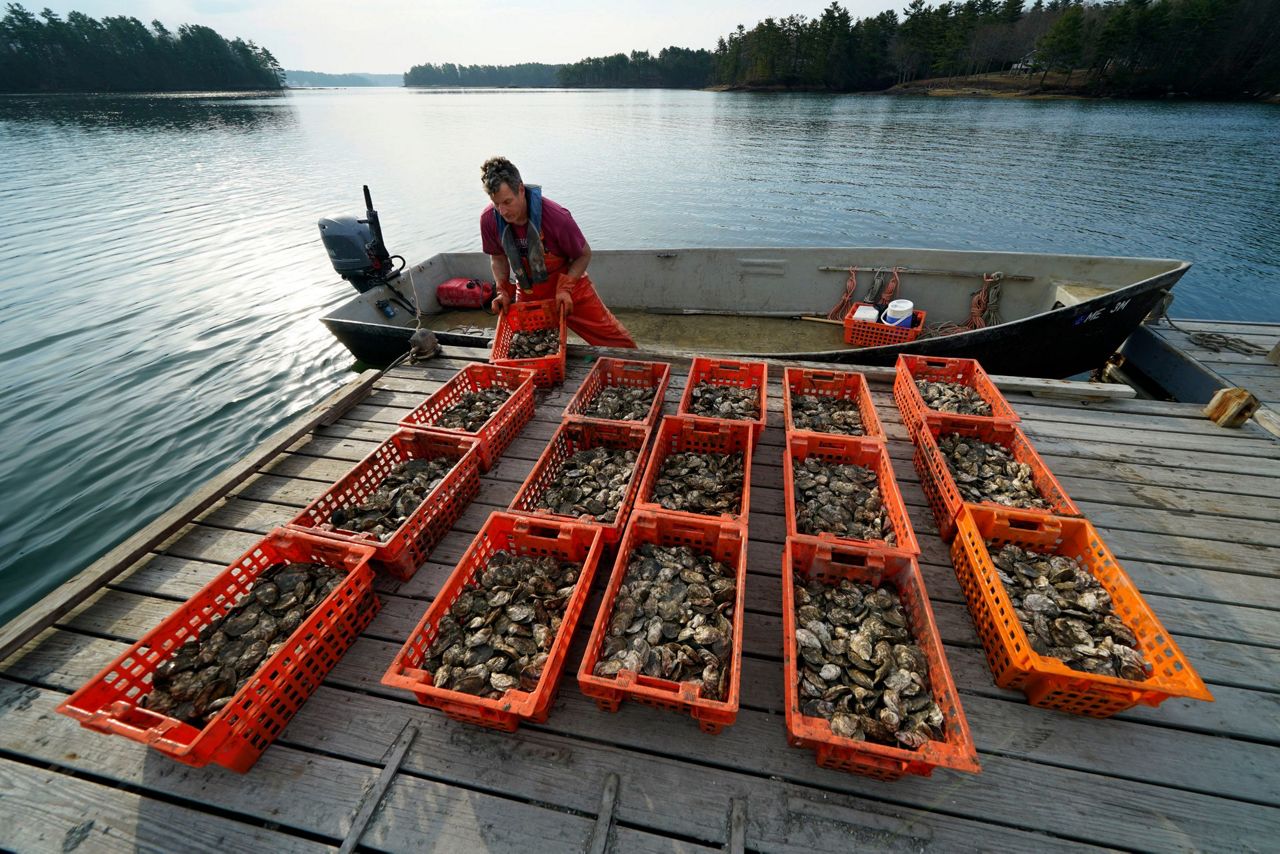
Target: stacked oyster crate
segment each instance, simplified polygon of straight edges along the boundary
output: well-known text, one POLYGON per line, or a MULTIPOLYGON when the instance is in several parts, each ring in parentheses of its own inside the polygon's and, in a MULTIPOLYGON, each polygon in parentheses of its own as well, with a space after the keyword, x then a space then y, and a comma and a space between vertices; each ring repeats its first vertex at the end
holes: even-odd
POLYGON ((947 662, 917 560, 919 549, 886 451, 885 436, 862 374, 790 367, 783 380, 785 441, 782 461, 788 533, 782 562, 786 730, 791 745, 814 749, 818 764, 889 781, 909 773, 927 776, 937 767, 978 772, 976 752, 947 662))
POLYGON ((474 364, 461 371, 402 421, 397 430, 284 526, 269 533, 59 707, 89 728, 143 742, 179 761, 196 767, 214 763, 242 773, 252 766, 376 614, 380 604, 373 591, 375 565, 396 579, 409 579, 477 493, 481 468, 487 470, 533 414, 533 373, 519 369, 474 364), (449 414, 481 392, 493 396, 494 411, 463 428, 454 428, 449 414))
POLYGON ((943 541, 950 543, 953 565, 998 686, 1023 691, 1033 705, 1104 718, 1140 703, 1154 706, 1173 696, 1213 700, 1204 685, 1089 521, 1081 514, 1019 426, 1020 419, 976 360, 899 356, 893 394, 915 446, 914 463, 943 541))

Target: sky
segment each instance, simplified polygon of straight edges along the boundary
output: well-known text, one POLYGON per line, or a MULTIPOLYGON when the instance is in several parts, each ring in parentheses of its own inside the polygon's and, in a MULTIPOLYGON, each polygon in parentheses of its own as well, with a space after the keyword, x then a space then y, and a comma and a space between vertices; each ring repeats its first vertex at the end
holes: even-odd
MULTIPOLYGON (((332 72, 400 73, 417 64, 446 62, 503 65, 525 62, 559 63, 634 50, 658 51, 668 46, 714 49, 716 39, 743 24, 749 29, 762 18, 800 14, 816 18, 831 0, 598 0, 416 0, 163 0, 80 0, 68 3, 28 0, 23 4, 34 12, 46 6, 63 15, 74 9, 96 18, 127 14, 148 23, 157 18, 172 30, 184 23, 208 25, 227 38, 241 37, 269 48, 286 69, 332 72)), ((857 18, 871 16, 892 7, 900 12, 908 0, 846 0, 841 4, 857 18)))

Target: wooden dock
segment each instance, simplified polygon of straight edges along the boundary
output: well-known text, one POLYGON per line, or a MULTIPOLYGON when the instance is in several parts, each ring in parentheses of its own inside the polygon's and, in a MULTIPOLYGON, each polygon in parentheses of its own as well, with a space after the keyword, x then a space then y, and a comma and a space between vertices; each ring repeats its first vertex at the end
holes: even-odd
MULTIPOLYGON (((92 733, 53 711, 56 705, 270 529, 283 523, 389 434, 401 417, 479 352, 457 350, 422 367, 397 367, 349 391, 328 427, 323 413, 293 429, 306 434, 261 465, 249 460, 224 483, 238 483, 229 496, 206 490, 186 506, 205 510, 153 548, 141 535, 115 555, 131 566, 0 664, 0 848, 23 850, 313 850, 355 844, 379 851, 801 851, 1001 849, 1276 850, 1280 821, 1280 443, 1254 425, 1227 431, 1203 419, 1198 405, 1110 398, 1038 397, 1004 388, 1043 457, 1103 535, 1216 697, 1214 704, 1175 700, 1096 721, 1033 708, 1019 695, 995 687, 911 464, 911 450, 882 369, 868 371, 898 477, 923 549, 923 572, 984 770, 975 776, 947 773, 886 784, 816 766, 811 752, 787 747, 782 712, 780 561, 784 529, 781 483, 780 368, 770 368, 770 427, 761 439, 753 469, 742 710, 736 724, 715 737, 701 733, 691 719, 632 704, 610 715, 580 695, 574 678, 588 628, 581 626, 550 721, 508 735, 455 723, 378 680, 486 515, 507 505, 560 420, 561 410, 586 372, 585 361, 573 355, 564 388, 540 394, 536 416, 484 480, 479 497, 411 582, 378 584, 384 610, 247 775, 181 766, 126 739, 92 733)), ((665 412, 673 413, 685 378, 677 365, 665 412)), ((608 572, 600 572, 588 614, 594 614, 608 572)))

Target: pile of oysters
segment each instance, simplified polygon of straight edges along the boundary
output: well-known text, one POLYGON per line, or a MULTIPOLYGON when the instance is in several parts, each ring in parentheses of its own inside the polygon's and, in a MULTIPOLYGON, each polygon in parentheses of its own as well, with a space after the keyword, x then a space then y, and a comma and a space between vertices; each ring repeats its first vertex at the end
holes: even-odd
POLYGON ((791 400, 791 412, 794 429, 859 436, 866 435, 857 401, 852 399, 820 395, 792 395, 791 400))
POLYGON ((409 519, 411 515, 457 463, 453 458, 437 457, 430 459, 412 459, 396 464, 373 493, 369 495, 357 506, 339 508, 333 511, 328 522, 316 527, 326 530, 342 530, 357 533, 371 533, 384 542, 409 519))
POLYGON ((1138 681, 1146 680, 1153 673, 1141 650, 1137 637, 1113 611, 1111 597, 1094 576, 1077 560, 1068 556, 1038 554, 1010 544, 992 553, 997 572, 1032 648, 1037 654, 1057 658, 1074 670, 1138 681))
POLYGON ((435 637, 425 652, 420 668, 433 674, 435 687, 496 700, 509 690, 531 691, 536 688, 582 569, 579 563, 561 561, 549 556, 520 555, 505 550, 496 552, 483 570, 461 591, 437 624, 435 637))
POLYGON ((264 570, 238 602, 224 615, 216 618, 156 667, 152 677, 152 691, 140 700, 140 706, 202 728, 221 710, 327 595, 344 581, 346 571, 314 563, 277 563, 264 570))
POLYGON ((559 515, 574 517, 590 515, 603 524, 611 524, 616 520, 638 460, 639 452, 633 449, 615 449, 602 446, 580 450, 572 454, 560 467, 553 481, 534 499, 534 506, 559 515))
POLYGON ((896 535, 883 503, 876 472, 872 468, 851 464, 827 463, 815 455, 802 460, 793 458, 793 481, 797 531, 802 534, 830 533, 842 538, 862 540, 882 540, 891 546, 896 544, 896 535))
POLYGON ((512 394, 512 390, 496 385, 462 394, 457 402, 442 412, 432 426, 474 432, 478 431, 512 394))
POLYGON ((916 380, 916 385, 926 405, 934 410, 957 414, 989 417, 993 414, 990 404, 982 398, 975 388, 964 384, 941 381, 916 380))
POLYGON ((937 440, 944 459, 956 483, 963 500, 972 503, 990 502, 1018 508, 1049 510, 1051 506, 1034 483, 1031 466, 1015 459, 1009 448, 956 434, 942 434, 937 440))
POLYGON ((803 714, 828 720, 835 736, 917 749, 929 740, 943 740, 944 714, 933 698, 926 659, 909 632, 907 616, 898 594, 888 587, 874 587, 845 579, 834 585, 798 577, 795 589, 797 664, 800 709, 803 714))
POLYGON ((513 333, 508 349, 508 358, 515 359, 535 358, 558 355, 560 343, 558 330, 553 327, 534 331, 521 331, 513 333))
POLYGON ((707 554, 695 552, 686 546, 666 547, 644 542, 629 554, 626 573, 615 600, 602 650, 594 671, 596 676, 611 677, 624 670, 671 681, 696 683, 703 698, 722 701, 727 695, 733 654, 733 627, 736 586, 734 569, 707 554))
POLYGON ((582 410, 582 416, 603 419, 629 421, 643 421, 648 417, 656 391, 656 387, 620 386, 603 386, 582 410))
POLYGON ((689 452, 676 452, 664 457, 651 494, 647 499, 667 509, 711 515, 740 513, 744 486, 744 454, 740 452, 728 454, 689 452))
POLYGON ((692 388, 689 405, 689 413, 698 416, 730 420, 754 420, 760 418, 759 399, 759 390, 755 388, 747 388, 703 382, 699 382, 692 388))

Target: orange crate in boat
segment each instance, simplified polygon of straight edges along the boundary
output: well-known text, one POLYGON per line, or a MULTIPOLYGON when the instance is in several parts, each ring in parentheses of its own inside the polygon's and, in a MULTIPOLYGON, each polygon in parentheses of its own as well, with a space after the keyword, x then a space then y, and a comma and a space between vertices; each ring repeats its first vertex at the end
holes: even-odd
POLYGON ((830 434, 794 433, 788 436, 783 459, 783 484, 787 532, 789 537, 802 537, 849 544, 862 544, 910 555, 921 553, 893 472, 890 458, 884 443, 862 438, 830 434), (797 502, 794 484, 794 474, 798 462, 802 462, 812 455, 829 464, 850 464, 869 468, 875 472, 885 513, 896 536, 896 544, 892 545, 883 540, 867 541, 842 538, 832 533, 802 534, 798 529, 796 519, 797 502))
POLYGON ((1091 524, 1083 519, 1038 516, 1018 511, 967 505, 960 515, 957 535, 951 546, 952 562, 998 687, 1024 691, 1030 704, 1081 715, 1107 717, 1141 703, 1155 707, 1171 696, 1213 701, 1211 694, 1091 524), (1039 655, 1031 647, 993 563, 991 551, 1009 544, 1044 554, 1065 556, 1079 560, 1110 594, 1114 612, 1137 637, 1143 655, 1153 668, 1153 674, 1143 682, 1073 670, 1057 659, 1039 655))
POLYGON ((758 390, 758 403, 759 415, 756 419, 740 421, 751 426, 753 443, 757 442, 766 425, 767 417, 767 367, 766 363, 712 358, 699 356, 693 359, 687 375, 685 388, 678 409, 678 415, 701 418, 712 416, 696 415, 690 411, 693 389, 700 383, 729 386, 758 390))
POLYGON ((643 474, 647 451, 649 432, 639 423, 615 422, 580 422, 568 420, 561 424, 518 491, 509 508, 510 512, 567 521, 575 521, 601 528, 605 545, 615 545, 621 538, 643 474), (536 506, 537 501, 559 475, 568 459, 576 452, 597 447, 637 451, 637 460, 614 521, 610 523, 599 522, 594 516, 566 517, 536 506))
POLYGON ((904 424, 913 440, 918 432, 918 425, 927 421, 946 426, 966 425, 991 422, 1004 423, 1015 423, 1021 420, 976 360, 970 359, 923 356, 902 354, 897 357, 894 396, 904 424), (992 416, 963 415, 938 411, 927 406, 915 383, 919 380, 953 383, 971 387, 991 406, 992 416))
POLYGON ((745 525, 749 516, 749 509, 752 451, 752 430, 749 422, 676 416, 668 416, 662 420, 657 430, 637 496, 635 509, 669 514, 697 520, 713 518, 725 523, 745 525), (739 511, 735 513, 723 513, 716 517, 679 510, 669 510, 654 500, 653 492, 664 461, 670 454, 683 452, 726 454, 741 453, 743 457, 743 488, 739 511))
POLYGON ((400 421, 400 426, 461 437, 476 438, 479 443, 479 456, 482 470, 487 472, 534 414, 533 372, 523 369, 475 363, 465 367, 400 421), (510 391, 511 395, 475 432, 437 426, 437 422, 445 412, 458 403, 464 394, 478 391, 497 385, 510 391))
POLYGON ((891 326, 883 323, 857 320, 853 317, 859 307, 873 305, 865 302, 858 302, 851 307, 843 320, 845 343, 858 348, 876 347, 915 341, 923 331, 926 315, 924 310, 913 310, 912 327, 891 326))
MULTIPOLYGON (((1033 481, 1043 497, 1051 505, 1049 510, 1015 508, 1033 515, 1081 516, 1080 512, 1021 430, 1016 425, 987 421, 963 425, 948 425, 926 424, 917 435, 913 462, 943 541, 950 542, 955 533, 955 520, 965 502, 938 445, 938 436, 952 434, 975 438, 988 443, 1002 445, 1011 451, 1014 459, 1031 467, 1033 481)), ((1003 506, 990 501, 975 506, 998 508, 1003 506)))
POLYGON ((736 526, 722 524, 708 517, 692 518, 661 512, 636 512, 618 550, 613 571, 578 674, 579 687, 585 695, 594 698, 601 709, 615 713, 624 699, 691 715, 705 732, 716 733, 735 722, 739 704, 747 555, 745 532, 736 526), (727 615, 733 622, 733 634, 729 685, 724 701, 702 698, 699 685, 691 682, 676 682, 631 671, 622 671, 612 678, 597 676, 593 672, 599 661, 618 591, 625 577, 630 552, 642 543, 653 543, 665 547, 686 546, 696 552, 705 553, 735 570, 737 584, 733 612, 727 615))
POLYGON ((608 387, 650 388, 654 390, 654 399, 646 418, 642 421, 630 421, 621 423, 640 424, 649 429, 655 426, 662 413, 665 392, 669 381, 670 365, 662 362, 648 362, 601 358, 593 366, 564 411, 564 417, 576 420, 618 423, 617 419, 607 419, 600 416, 587 416, 582 413, 602 389, 608 387))
POLYGON ((858 407, 865 438, 884 441, 885 434, 876 412, 864 374, 855 372, 788 367, 784 370, 783 395, 784 426, 787 433, 803 432, 820 433, 825 431, 796 428, 792 414, 793 398, 811 396, 855 401, 858 407))
POLYGON ((889 781, 910 773, 928 777, 936 767, 976 773, 980 771, 976 750, 947 661, 919 567, 913 557, 862 547, 788 538, 783 555, 783 649, 785 714, 789 744, 814 749, 818 765, 889 781), (944 741, 928 741, 917 750, 865 741, 856 741, 835 735, 826 719, 802 714, 798 687, 799 671, 797 660, 795 586, 815 579, 826 584, 837 584, 843 580, 893 588, 902 601, 914 639, 926 658, 933 697, 944 715, 944 741))
POLYGON ((436 544, 449 530, 479 490, 479 458, 475 439, 401 428, 294 518, 288 525, 323 536, 372 545, 376 548, 374 559, 393 575, 403 581, 411 578, 436 544), (428 460, 442 457, 453 460, 453 467, 403 523, 383 540, 371 533, 360 533, 343 529, 323 530, 337 509, 357 506, 375 492, 396 465, 411 460, 428 460))
POLYGON ((534 372, 534 383, 540 387, 547 387, 564 382, 567 345, 567 331, 565 315, 556 308, 555 300, 532 300, 513 303, 500 314, 492 347, 490 362, 496 365, 528 369, 534 372), (544 329, 557 329, 559 338, 559 349, 557 355, 531 358, 510 358, 509 351, 514 333, 538 331, 544 329))
POLYGON ((212 763, 243 774, 250 769, 375 615, 380 605, 373 592, 372 548, 285 529, 273 530, 58 707, 57 711, 78 720, 85 728, 122 736, 147 745, 184 764, 199 767, 212 763), (347 578, 309 613, 280 648, 263 662, 254 675, 202 729, 138 705, 151 690, 151 678, 158 666, 218 617, 228 612, 266 569, 279 562, 316 563, 347 570, 347 578))
POLYGON ((538 519, 494 511, 474 539, 381 680, 382 684, 412 692, 422 705, 441 710, 452 719, 509 732, 515 730, 521 721, 545 722, 560 681, 570 643, 589 592, 602 550, 602 533, 599 528, 570 522, 538 519), (581 570, 537 685, 532 691, 510 690, 499 699, 491 699, 434 687, 433 673, 420 668, 435 637, 440 619, 463 591, 487 566, 494 553, 505 550, 521 555, 548 556, 581 564, 581 570))

